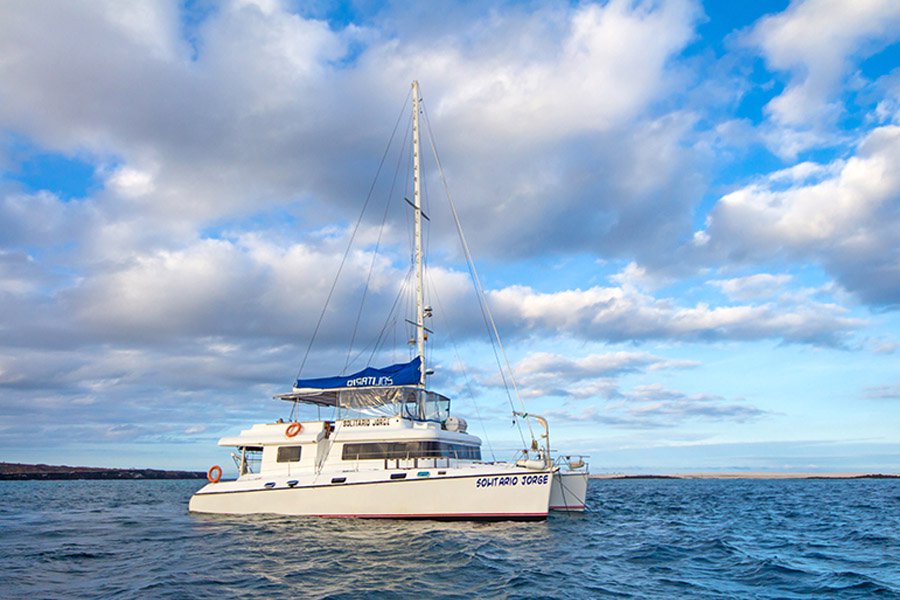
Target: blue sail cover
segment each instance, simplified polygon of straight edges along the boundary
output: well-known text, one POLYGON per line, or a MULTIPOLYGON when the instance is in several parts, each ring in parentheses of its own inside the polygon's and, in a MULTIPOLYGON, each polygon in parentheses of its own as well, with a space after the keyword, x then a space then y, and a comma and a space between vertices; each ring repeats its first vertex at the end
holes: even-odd
POLYGON ((310 379, 298 379, 294 387, 300 389, 332 389, 362 387, 382 387, 408 385, 414 385, 420 383, 421 371, 421 359, 417 357, 408 363, 399 363, 380 369, 369 367, 351 375, 310 379))

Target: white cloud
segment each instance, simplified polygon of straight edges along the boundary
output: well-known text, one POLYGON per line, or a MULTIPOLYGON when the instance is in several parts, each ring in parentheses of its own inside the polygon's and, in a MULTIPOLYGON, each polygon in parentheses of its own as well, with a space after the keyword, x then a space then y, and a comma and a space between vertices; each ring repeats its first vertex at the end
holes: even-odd
MULTIPOLYGON (((699 363, 692 361, 666 359, 644 352, 616 352, 601 354, 593 354, 579 358, 541 352, 534 352, 529 354, 512 367, 522 397, 538 398, 549 396, 559 396, 573 398, 613 398, 619 396, 617 378, 625 374, 696 367, 699 363)), ((490 380, 493 385, 502 385, 498 377, 490 380)))
POLYGON ((110 174, 106 181, 106 186, 115 194, 127 198, 146 196, 155 190, 153 173, 146 170, 142 170, 128 166, 122 166, 110 174))
MULTIPOLYGON (((169 250, 127 257, 80 281, 76 287, 66 290, 61 299, 73 312, 72 316, 86 328, 117 338, 134 339, 176 336, 213 336, 285 339, 310 336, 341 261, 341 252, 298 243, 283 247, 257 236, 246 236, 239 240, 215 239, 203 240, 177 251, 169 250)), ((360 291, 367 278, 371 260, 371 254, 359 252, 350 256, 329 310, 331 316, 330 327, 323 334, 326 340, 355 313, 360 291)), ((380 317, 384 317, 404 276, 381 257, 377 260, 368 298, 369 308, 380 317)), ((365 335, 374 337, 382 322, 369 319, 365 335)))
POLYGON ((454 75, 441 83, 435 114, 455 117, 472 125, 466 129, 488 131, 498 135, 531 136, 542 140, 589 129, 608 130, 631 120, 667 89, 673 80, 665 70, 670 60, 694 37, 693 27, 701 15, 694 3, 680 0, 660 3, 613 1, 603 6, 585 3, 567 15, 546 9, 526 18, 514 11, 507 15, 496 12, 468 38, 447 37, 407 55, 405 59, 420 68, 429 64, 441 64, 442 70, 454 75), (521 123, 531 124, 523 130, 521 123))
POLYGON ((590 355, 576 359, 564 355, 536 352, 528 355, 516 364, 513 371, 522 376, 551 374, 579 379, 614 375, 646 369, 653 370, 676 367, 697 366, 698 363, 687 361, 675 361, 659 357, 643 352, 618 352, 590 355))
POLYGON ((0 231, 0 241, 4 248, 16 249, 39 246, 46 247, 62 241, 70 241, 71 238, 63 233, 66 229, 75 230, 82 226, 82 220, 87 216, 83 204, 65 203, 53 194, 44 190, 31 194, 8 190, 0 190, 0 224, 4 224, 0 231))
MULTIPOLYGON (((552 409, 540 409, 557 422, 566 423, 589 421, 632 429, 652 429, 678 426, 689 420, 724 420, 741 422, 762 416, 765 412, 741 401, 730 401, 712 394, 689 394, 669 389, 658 383, 641 384, 629 389, 621 389, 622 376, 638 374, 645 381, 652 373, 670 369, 687 369, 702 366, 698 361, 669 359, 644 352, 620 351, 578 357, 540 352, 531 352, 513 366, 520 396, 532 402, 554 397, 552 409)), ((504 381, 497 376, 482 380, 483 384, 493 387, 505 387, 504 381)))
POLYGON ((43 285, 47 285, 48 281, 41 273, 39 267, 35 262, 33 258, 21 252, 15 252, 0 250, 0 294, 15 296, 25 296, 37 292, 43 285))
POLYGON ((668 389, 659 384, 649 384, 636 387, 624 395, 633 405, 629 411, 632 416, 657 420, 680 420, 690 418, 720 418, 741 421, 763 415, 764 411, 748 405, 736 402, 729 403, 723 397, 706 394, 688 394, 668 389))
POLYGON ((769 183, 757 183, 728 194, 721 199, 709 216, 705 235, 711 240, 705 245, 733 261, 766 260, 781 256, 819 261, 848 289, 872 304, 895 305, 900 303, 900 251, 896 243, 900 229, 900 172, 895 168, 900 160, 900 126, 884 126, 874 130, 862 141, 853 157, 821 168, 832 175, 807 184, 801 181, 784 189, 771 187, 769 183))
MULTIPOLYGON (((696 98, 712 88, 727 102, 724 83, 687 91, 710 62, 681 55, 695 41, 701 8, 689 0, 532 5, 462 3, 438 12, 429 4, 376 8, 364 24, 340 25, 298 15, 297 3, 237 0, 203 7, 201 21, 186 23, 184 2, 110 2, 0 2, 0 125, 4 171, 15 168, 15 139, 40 154, 74 156, 93 167, 98 188, 73 201, 4 180, 0 186, 0 305, 4 342, 0 346, 0 381, 9 415, 35 417, 39 432, 57 432, 52 416, 64 410, 83 425, 77 435, 131 440, 194 435, 210 404, 229 407, 224 420, 240 418, 248 393, 264 395, 284 389, 314 327, 355 218, 411 78, 421 78, 429 117, 473 248, 495 274, 515 263, 490 296, 502 329, 538 347, 546 336, 595 341, 708 341, 761 340, 843 346, 865 323, 826 298, 841 291, 797 292, 798 280, 749 268, 711 283, 730 297, 725 305, 702 301, 709 287, 700 283, 682 298, 677 275, 695 271, 699 259, 721 260, 719 273, 734 273, 732 262, 817 257, 842 283, 878 305, 896 303, 896 158, 891 128, 881 128, 847 160, 789 166, 721 201, 687 261, 678 247, 689 243, 705 199, 711 159, 760 139, 750 120, 738 118, 717 126, 696 98), (604 287, 591 269, 546 277, 528 271, 535 256, 594 264, 597 257, 629 264, 604 287), (131 429, 122 424, 150 416, 156 425, 131 429), (704 147, 702 129, 716 132, 716 142, 704 147)), ((650 425, 700 418, 745 418, 740 402, 648 385, 622 391, 617 376, 695 366, 637 351, 579 357, 533 354, 520 364, 527 394, 614 398, 616 420, 650 425)), ((797 137, 795 148, 809 147, 823 132, 798 120, 789 100, 804 95, 820 115, 830 116, 834 82, 847 77, 854 60, 871 52, 859 39, 889 39, 890 33, 852 20, 838 51, 820 66, 801 42, 779 46, 775 25, 760 24, 755 35, 773 69, 789 72, 788 95, 769 109, 780 135, 797 137)), ((376 206, 363 220, 362 249, 352 253, 319 336, 313 371, 340 367, 371 263, 382 211, 376 206)), ((357 347, 375 339, 406 272, 407 256, 395 247, 407 234, 389 224, 376 262, 357 347)), ((441 294, 434 321, 439 336, 451 330, 466 342, 482 324, 464 274, 449 267, 432 270, 428 286, 441 294)), ((454 256, 439 214, 432 214, 431 254, 454 256)), ((894 119, 896 90, 886 81, 879 122, 894 119)), ((797 18, 807 4, 797 4, 783 18, 797 18)), ((405 354, 402 317, 395 336, 405 354)))
POLYGON ((770 298, 783 291, 792 278, 790 275, 775 275, 764 273, 759 273, 753 275, 723 280, 710 280, 710 284, 721 289, 728 297, 734 300, 746 300, 770 298))
POLYGON ((603 6, 551 6, 532 11, 512 6, 488 10, 486 18, 458 22, 450 34, 447 16, 421 9, 414 25, 395 18, 378 33, 352 25, 340 28, 290 13, 285 4, 232 2, 215 7, 192 33, 193 46, 180 37, 180 15, 175 4, 139 3, 120 10, 117 3, 68 4, 46 12, 40 2, 6 4, 0 23, 0 95, 0 124, 50 150, 79 153, 95 163, 107 186, 90 203, 102 235, 90 235, 121 253, 128 242, 150 250, 166 249, 165 237, 187 243, 189 233, 218 222, 273 210, 294 213, 312 225, 351 219, 373 173, 403 94, 413 77, 422 77, 427 106, 439 131, 439 145, 466 222, 494 224, 489 232, 472 226, 470 235, 481 256, 539 253, 545 248, 638 251, 646 263, 690 229, 690 206, 702 176, 681 141, 694 124, 691 115, 659 115, 652 107, 675 92, 683 79, 671 63, 692 38, 700 13, 694 2, 633 3, 617 0, 603 6), (136 213, 151 225, 140 228, 136 213))
POLYGON ((900 348, 900 342, 893 339, 888 339, 881 337, 877 337, 868 341, 867 346, 869 350, 877 354, 892 354, 900 348))
POLYGON ((500 314, 511 329, 615 341, 656 339, 693 340, 754 340, 772 338, 790 342, 840 346, 848 342, 850 334, 865 324, 860 320, 846 316, 846 310, 834 304, 821 303, 801 298, 755 305, 750 304, 714 307, 704 303, 682 307, 673 299, 654 297, 633 289, 612 287, 596 287, 548 293, 538 292, 526 286, 514 286, 491 292, 490 299, 495 314, 500 314))
POLYGON ((591 405, 576 409, 558 409, 548 412, 549 416, 564 423, 591 421, 614 427, 639 430, 648 429, 676 428, 690 421, 727 421, 740 423, 764 417, 767 412, 741 400, 729 400, 720 396, 708 394, 690 394, 668 389, 659 384, 646 384, 621 392, 618 401, 591 405))
POLYGON ((769 174, 768 178, 772 183, 781 182, 792 184, 797 184, 827 177, 832 176, 843 167, 843 163, 838 161, 829 165, 824 165, 806 161, 769 174))
POLYGON ((620 285, 624 288, 633 288, 647 291, 651 291, 671 282, 671 278, 664 277, 657 273, 651 273, 644 267, 634 262, 630 262, 623 271, 610 277, 610 280, 620 285))
POLYGON ((863 0, 852 2, 837 0, 797 0, 784 12, 765 17, 758 22, 747 36, 747 42, 759 47, 770 68, 790 73, 790 79, 784 91, 769 102, 765 109, 775 124, 775 131, 770 136, 774 151, 789 157, 807 148, 832 141, 831 128, 844 111, 839 89, 860 60, 875 53, 896 40, 900 31, 900 5, 891 0, 863 0))
POLYGON ((880 99, 877 104, 872 118, 877 123, 891 123, 895 125, 900 125, 900 72, 895 71, 880 78, 876 83, 877 94, 880 99))

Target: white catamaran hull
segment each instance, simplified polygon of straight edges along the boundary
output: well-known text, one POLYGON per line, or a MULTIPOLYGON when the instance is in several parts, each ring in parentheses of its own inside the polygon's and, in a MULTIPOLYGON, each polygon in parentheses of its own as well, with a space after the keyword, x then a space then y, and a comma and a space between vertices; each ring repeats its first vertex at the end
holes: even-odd
POLYGON ((552 482, 549 504, 550 510, 571 511, 584 511, 586 504, 588 477, 588 472, 584 471, 556 472, 552 482))
MULTIPOLYGON (((518 520, 545 520, 550 509, 583 510, 587 485, 586 473, 573 473, 585 464, 579 459, 552 463, 547 420, 538 415, 514 411, 513 416, 536 419, 543 427, 543 449, 532 435, 532 444, 515 463, 482 461, 481 440, 468 433, 466 421, 450 413, 450 399, 427 388, 427 378, 434 370, 426 368, 426 322, 434 313, 426 304, 423 251, 420 153, 418 82, 412 82, 412 126, 413 198, 405 200, 414 209, 415 319, 405 321, 415 327, 415 358, 379 369, 371 365, 348 375, 349 359, 340 375, 296 379, 291 391, 275 397, 295 403, 290 422, 257 423, 239 435, 220 439, 218 445, 233 447, 238 480, 219 482, 223 469, 216 464, 207 474, 211 482, 191 497, 189 507, 192 512, 220 514, 270 514, 329 517, 518 520), (300 404, 335 410, 331 420, 299 421, 300 404), (556 475, 565 472, 558 483, 556 475)), ((502 346, 461 230, 460 235, 481 305, 502 352, 502 346)), ((385 326, 395 321, 393 309, 385 326)), ((513 375, 504 354, 508 377, 513 375)), ((459 224, 455 207, 451 206, 455 221, 459 224)), ((315 331, 307 349, 307 356, 315 338, 315 331)), ((328 310, 327 301, 318 323, 328 310)))
POLYGON ((331 483, 332 475, 321 476, 302 483, 299 479, 240 480, 208 484, 191 498, 189 509, 199 513, 234 514, 269 514, 367 518, 493 520, 541 520, 547 517, 554 472, 519 469, 494 469, 477 473, 436 475, 432 472, 410 470, 403 479, 389 479, 384 472, 369 478, 353 476, 364 474, 343 473, 348 479, 341 483, 331 483))

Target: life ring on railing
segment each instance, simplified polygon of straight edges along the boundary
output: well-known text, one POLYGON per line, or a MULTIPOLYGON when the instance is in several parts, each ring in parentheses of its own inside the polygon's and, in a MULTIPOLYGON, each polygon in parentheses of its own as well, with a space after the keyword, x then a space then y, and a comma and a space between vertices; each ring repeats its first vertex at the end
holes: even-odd
POLYGON ((289 424, 285 431, 285 435, 290 438, 290 437, 294 437, 299 434, 302 430, 302 424, 298 422, 293 422, 289 424))
POLYGON ((222 474, 222 469, 219 465, 214 465, 208 470, 207 477, 208 481, 212 483, 216 483, 220 481, 222 474))

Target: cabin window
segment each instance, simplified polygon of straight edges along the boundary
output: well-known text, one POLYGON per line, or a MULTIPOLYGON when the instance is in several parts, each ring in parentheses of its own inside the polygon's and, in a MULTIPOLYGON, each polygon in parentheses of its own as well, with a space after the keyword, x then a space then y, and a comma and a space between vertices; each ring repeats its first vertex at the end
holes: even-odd
POLYGON ((242 454, 242 462, 240 470, 240 474, 253 473, 257 473, 259 472, 262 459, 263 447, 249 446, 247 447, 241 448, 242 454))
POLYGON ((393 459, 401 459, 443 457, 473 460, 481 460, 480 446, 476 446, 435 441, 416 441, 412 442, 383 442, 361 443, 347 443, 343 445, 342 460, 393 459))
POLYGON ((404 403, 404 412, 405 416, 414 420, 421 421, 443 422, 449 416, 450 404, 450 400, 439 394, 429 391, 421 390, 417 390, 417 395, 407 397, 404 403))
POLYGON ((277 462, 281 463, 286 462, 295 462, 300 461, 302 446, 282 446, 278 448, 277 458, 277 462))

